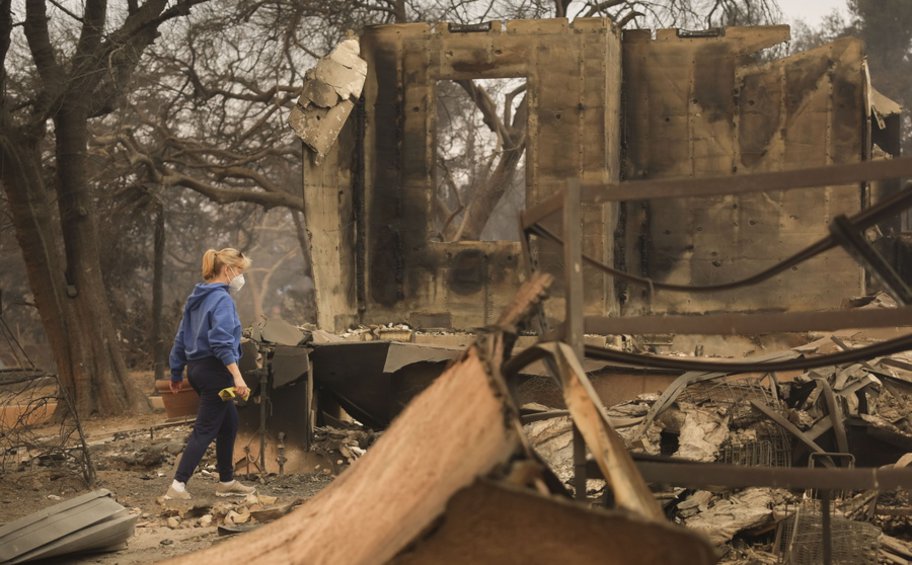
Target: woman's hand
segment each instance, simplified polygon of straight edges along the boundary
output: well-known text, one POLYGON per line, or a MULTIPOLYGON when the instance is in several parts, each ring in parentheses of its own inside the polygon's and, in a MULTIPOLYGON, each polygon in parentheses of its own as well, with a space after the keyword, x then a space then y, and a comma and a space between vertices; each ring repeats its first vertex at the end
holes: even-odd
POLYGON ((235 388, 235 394, 241 398, 246 398, 250 392, 243 378, 235 378, 234 384, 235 388))
POLYGON ((250 392, 241 374, 237 363, 232 363, 226 366, 233 379, 236 394, 241 398, 245 398, 250 392))
POLYGON ((181 389, 182 381, 175 381, 171 380, 170 383, 170 390, 173 394, 177 394, 180 390, 181 389))

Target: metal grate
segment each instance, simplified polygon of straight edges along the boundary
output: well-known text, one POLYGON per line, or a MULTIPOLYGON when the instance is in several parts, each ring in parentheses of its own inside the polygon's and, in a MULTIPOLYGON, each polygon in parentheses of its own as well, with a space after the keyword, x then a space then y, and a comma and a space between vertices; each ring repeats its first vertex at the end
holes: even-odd
POLYGON ((792 449, 791 438, 782 428, 772 422, 764 421, 754 424, 745 430, 737 430, 726 439, 725 443, 721 446, 717 462, 729 464, 769 466, 776 467, 791 467, 792 449))
POLYGON ((700 406, 715 406, 726 412, 730 418, 730 428, 746 428, 758 423, 765 421, 765 417, 752 408, 751 400, 776 409, 780 407, 779 399, 772 392, 770 386, 761 383, 762 379, 743 379, 736 381, 727 381, 721 380, 696 383, 689 386, 679 395, 678 401, 688 402, 700 406))
MULTIPOLYGON (((823 537, 822 514, 820 502, 814 499, 805 499, 798 507, 797 511, 780 523, 777 539, 777 549, 783 563, 791 565, 815 565, 823 563, 823 537)), ((869 523, 851 520, 834 513, 831 517, 832 549, 832 563, 848 565, 878 564, 880 529, 869 523)))

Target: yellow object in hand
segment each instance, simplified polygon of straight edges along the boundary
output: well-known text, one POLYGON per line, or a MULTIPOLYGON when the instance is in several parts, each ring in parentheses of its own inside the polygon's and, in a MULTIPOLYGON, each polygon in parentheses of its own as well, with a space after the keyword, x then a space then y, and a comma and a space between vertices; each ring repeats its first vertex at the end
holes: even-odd
MULTIPOLYGON (((236 388, 232 386, 223 389, 218 392, 219 396, 223 401, 227 401, 237 397, 236 388)), ((240 398, 244 401, 247 401, 251 390, 247 389, 247 393, 240 398)))

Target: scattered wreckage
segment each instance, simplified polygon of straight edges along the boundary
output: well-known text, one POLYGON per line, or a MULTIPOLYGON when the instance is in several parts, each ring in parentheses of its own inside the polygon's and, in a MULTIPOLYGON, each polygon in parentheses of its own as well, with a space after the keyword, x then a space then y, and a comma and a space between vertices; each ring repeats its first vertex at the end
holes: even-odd
MULTIPOLYGON (((912 175, 910 159, 872 160, 894 154, 888 124, 899 118, 870 86, 859 42, 846 39, 805 54, 758 65, 751 55, 788 37, 786 27, 736 28, 693 35, 674 30, 624 35, 608 20, 495 23, 475 30, 443 25, 381 26, 368 30, 361 43, 347 40, 312 72, 291 121, 314 157, 304 162, 308 227, 313 231, 320 328, 306 331, 274 320, 252 331, 243 362, 255 395, 242 410, 236 464, 250 473, 287 473, 312 464, 316 438, 336 435, 348 470, 316 496, 263 528, 172 562, 230 558, 258 562, 434 563, 444 561, 516 563, 550 560, 611 563, 818 562, 905 562, 912 559, 911 544, 881 532, 908 520, 912 426, 906 407, 912 374, 911 339, 871 328, 911 325, 908 288, 862 234, 909 204, 910 193, 885 184, 870 192, 868 184, 912 175), (532 77, 535 100, 527 190, 531 203, 520 216, 521 236, 516 242, 427 242, 434 85, 437 81, 501 76, 505 69, 532 77), (682 333, 722 335, 830 330, 861 327, 876 343, 853 343, 866 335, 841 331, 804 346, 737 362, 657 356, 589 343, 588 335, 682 333), (465 350, 437 345, 342 340, 325 330, 397 318, 422 327, 480 327, 465 350), (683 372, 660 394, 648 394, 605 408, 596 381, 637 367, 683 372), (836 308, 847 288, 863 290, 866 270, 899 300, 896 308, 794 312, 766 311, 803 303, 836 308), (514 396, 530 378, 544 374, 556 391, 549 406, 518 403, 514 396), (784 284, 780 275, 813 258, 802 286, 784 284), (720 283, 717 256, 738 265, 741 280, 720 283), (833 214, 810 226, 800 217, 822 201, 833 214), (769 279, 776 282, 738 302, 730 292, 769 279), (564 272, 554 301, 540 304, 552 281, 547 272, 564 272), (588 125, 615 123, 628 123, 625 156, 620 132, 588 125), (383 431, 380 435, 344 428, 348 417, 383 431), (614 268, 640 252, 640 274, 614 268), (700 292, 705 299, 676 302, 665 292, 700 292), (615 279, 645 288, 628 296, 615 279), (704 224, 680 246, 680 230, 704 224), (817 257, 839 245, 849 257, 817 257), (773 204, 778 222, 759 222, 773 204), (733 306, 736 313, 689 316, 733 306), (690 283, 654 281, 655 272, 690 283), (711 250, 701 238, 708 234, 722 242, 711 250), (807 137, 825 136, 818 153, 807 137), (510 304, 506 301, 521 279, 527 280, 510 304), (779 118, 753 129, 774 109, 779 118), (605 219, 624 209, 619 226, 605 219), (691 206, 693 198, 710 198, 708 206, 691 206), (569 139, 573 152, 554 150, 569 139), (651 240, 651 253, 635 246, 651 240)), ((245 525, 250 508, 220 518, 231 528, 245 525)))
MULTIPOLYGON (((450 26, 379 26, 362 37, 365 101, 354 121, 303 126, 306 145, 321 134, 334 141, 305 160, 305 196, 313 237, 320 328, 337 330, 355 323, 407 318, 420 327, 489 327, 438 379, 384 379, 390 346, 370 344, 373 371, 353 370, 337 360, 362 359, 350 345, 314 346, 308 355, 306 418, 333 417, 313 402, 322 393, 357 418, 380 427, 391 421, 390 398, 425 387, 365 455, 332 485, 289 517, 238 542, 209 550, 206 556, 353 562, 541 559, 555 548, 615 562, 709 562, 718 558, 788 560, 792 563, 904 559, 904 544, 856 518, 877 515, 879 494, 912 486, 902 455, 904 416, 886 409, 894 393, 877 373, 859 369, 910 348, 909 335, 807 359, 796 350, 740 361, 683 360, 638 354, 586 343, 585 332, 607 335, 673 332, 724 335, 909 325, 909 289, 862 234, 909 205, 910 193, 887 181, 912 173, 912 160, 897 158, 887 122, 898 117, 869 84, 860 43, 848 39, 796 56, 757 65, 749 56, 788 37, 785 27, 737 28, 694 34, 671 30, 622 37, 609 21, 580 19, 573 22, 497 22, 471 30, 450 26), (534 121, 525 209, 518 242, 427 242, 433 140, 433 94, 437 81, 495 77, 505 69, 534 78, 534 121), (659 395, 605 409, 588 374, 591 362, 688 371, 659 395), (525 277, 517 302, 527 309, 535 271, 564 272, 557 299, 538 311, 529 327, 542 340, 507 358, 517 340, 512 314, 491 325, 507 294, 525 277), (509 395, 537 361, 558 387, 563 406, 518 407, 509 395), (846 294, 864 291, 866 271, 904 304, 892 312, 838 310, 846 294), (561 529, 516 543, 511 526, 534 507, 560 518, 561 529), (603 500, 625 514, 563 504, 555 496, 587 500, 591 479, 598 479, 603 500), (584 131, 583 125, 618 118, 627 125, 623 156, 619 131, 584 131), (890 444, 878 461, 849 452, 876 439, 890 444), (614 535, 626 530, 647 541, 634 552, 614 535), (737 281, 720 281, 721 258, 737 266, 737 281), (801 218, 822 201, 829 212, 817 224, 801 218), (800 266, 807 285, 788 285, 781 275, 800 266), (799 151, 818 132, 824 139, 819 154, 799 151), (622 263, 639 252, 642 274, 617 268, 622 263), (599 523, 615 525, 596 536, 572 536, 599 523), (573 107, 589 118, 562 121, 560 110, 573 107), (809 302, 829 311, 781 312, 809 302), (569 141, 578 151, 553 152, 555 140, 569 141), (565 67, 583 75, 573 82, 553 69, 565 67), (696 226, 703 235, 688 232, 683 249, 675 233, 696 226), (683 290, 703 298, 683 301, 667 297, 683 290), (561 61, 589 61, 587 53, 598 53, 592 65, 561 65, 561 61), (689 283, 658 282, 653 271, 689 283), (776 111, 770 127, 746 128, 758 123, 776 111), (734 313, 697 317, 690 314, 734 309, 734 313), (624 209, 623 226, 605 220, 624 209), (668 529, 667 515, 690 529, 668 529), (769 230, 758 218, 776 212, 769 230), (488 516, 497 516, 496 527, 481 528, 488 516), (503 501, 502 506, 478 502, 483 496, 503 501), (537 448, 563 455, 553 462, 537 448), (708 206, 692 206, 694 198, 710 199, 708 206), (728 378, 760 371, 758 379, 728 378), (841 246, 847 255, 821 255, 841 246), (627 285, 645 288, 627 296, 627 285), (528 437, 517 429, 525 418, 528 437), (833 376, 819 370, 838 365, 833 376)), ((307 90, 292 123, 334 109, 356 116, 341 93, 317 105, 307 90)), ((361 81, 361 62, 338 71, 361 81)), ((260 426, 262 463, 267 432, 260 426)))
MULTIPOLYGON (((396 418, 376 442, 337 480, 289 516, 246 537, 176 561, 232 555, 261 560, 307 556, 306 562, 439 562, 444 559, 516 563, 547 558, 620 563, 701 562, 834 563, 901 562, 912 557, 912 545, 881 531, 908 510, 912 470, 906 469, 910 414, 903 395, 912 378, 912 364, 903 353, 815 369, 732 375, 737 370, 685 373, 659 394, 647 394, 605 409, 569 344, 558 342, 542 343, 511 355, 517 325, 507 314, 497 326, 477 335, 473 344, 396 418), (515 369, 533 357, 544 360, 558 376, 563 398, 561 406, 517 405, 511 394, 518 382, 532 377, 515 369), (574 426, 591 456, 580 470, 574 426), (616 510, 572 504, 572 499, 599 500, 616 510), (624 544, 628 535, 649 543, 624 544), (579 472, 588 479, 580 494, 579 472)), ((893 330, 848 330, 823 334, 806 345, 745 360, 746 364, 794 364, 830 354, 859 349, 897 333, 893 330)), ((518 301, 542 294, 545 285, 538 276, 520 290, 518 301)), ((867 308, 895 309, 893 302, 881 296, 867 308)))

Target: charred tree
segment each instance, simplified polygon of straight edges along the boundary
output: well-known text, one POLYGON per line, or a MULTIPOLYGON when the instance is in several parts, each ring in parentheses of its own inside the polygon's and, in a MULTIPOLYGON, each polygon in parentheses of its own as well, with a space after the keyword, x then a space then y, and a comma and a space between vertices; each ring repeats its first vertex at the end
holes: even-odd
POLYGON ((29 60, 35 73, 24 73, 9 61, 14 26, 10 0, 0 3, 0 155, 0 179, 8 199, 17 239, 25 260, 28 278, 61 378, 81 415, 148 411, 148 403, 136 385, 129 380, 115 330, 110 321, 110 311, 100 265, 101 242, 98 237, 94 196, 89 180, 88 142, 90 121, 115 109, 144 49, 154 42, 160 23, 187 14, 190 6, 201 0, 189 0, 170 5, 166 0, 149 0, 140 6, 130 1, 129 10, 119 27, 110 32, 106 1, 88 0, 81 16, 64 9, 62 15, 78 35, 70 49, 57 49, 50 33, 48 6, 42 0, 26 0, 23 27, 26 48, 15 55, 29 60))

